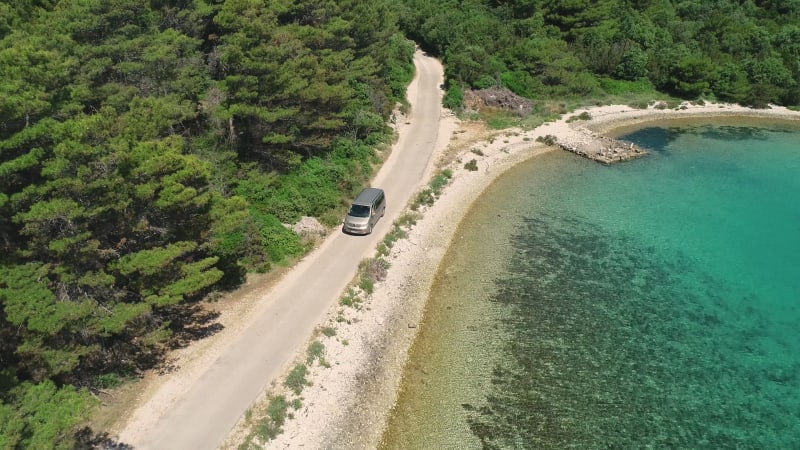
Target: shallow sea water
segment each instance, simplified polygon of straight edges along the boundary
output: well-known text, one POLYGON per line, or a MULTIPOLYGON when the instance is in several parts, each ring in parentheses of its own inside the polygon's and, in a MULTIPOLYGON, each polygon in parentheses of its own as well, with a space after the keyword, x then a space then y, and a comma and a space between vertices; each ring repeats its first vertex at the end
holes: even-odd
POLYGON ((383 437, 382 448, 424 449, 471 448, 768 448, 783 449, 800 448, 800 129, 781 126, 766 129, 742 125, 645 128, 623 137, 653 151, 651 155, 632 162, 607 167, 561 152, 548 153, 512 170, 481 197, 460 227, 439 271, 418 338, 412 351, 397 404, 383 437))

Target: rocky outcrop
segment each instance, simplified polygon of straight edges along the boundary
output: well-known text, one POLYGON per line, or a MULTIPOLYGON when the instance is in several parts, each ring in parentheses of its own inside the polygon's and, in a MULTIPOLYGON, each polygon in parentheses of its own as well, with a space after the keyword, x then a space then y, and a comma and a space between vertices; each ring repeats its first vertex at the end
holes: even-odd
POLYGON ((610 164, 628 160, 648 154, 646 150, 632 143, 611 138, 597 134, 585 128, 581 128, 572 136, 566 139, 559 140, 552 136, 547 136, 541 140, 551 144, 557 145, 562 149, 604 164, 610 164))
POLYGON ((302 237, 309 238, 323 238, 327 233, 329 229, 319 222, 315 217, 303 216, 300 221, 299 221, 293 225, 285 225, 290 228, 294 231, 294 232, 302 237))
POLYGON ((464 92, 464 106, 466 110, 479 110, 484 107, 497 108, 517 113, 521 115, 525 115, 531 112, 533 105, 532 101, 520 96, 505 88, 490 88, 478 90, 468 90, 464 92))

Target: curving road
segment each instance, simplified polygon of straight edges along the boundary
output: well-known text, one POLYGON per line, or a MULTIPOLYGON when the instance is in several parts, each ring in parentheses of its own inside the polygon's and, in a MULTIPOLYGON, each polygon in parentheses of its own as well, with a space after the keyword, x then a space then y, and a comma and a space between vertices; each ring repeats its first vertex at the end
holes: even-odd
MULTIPOLYGON (((232 343, 179 398, 174 399, 150 429, 136 431, 139 441, 126 442, 137 449, 215 449, 222 443, 239 419, 273 380, 277 379, 299 349, 304 345, 352 279, 361 260, 373 255, 375 246, 389 230, 393 221, 401 213, 411 196, 424 183, 436 142, 439 137, 442 69, 438 61, 417 52, 414 57, 416 76, 408 91, 412 112, 409 123, 402 126, 399 138, 390 156, 373 181, 373 186, 385 189, 387 196, 387 215, 378 223, 372 235, 360 237, 335 232, 314 252, 302 261, 278 283, 256 309, 257 315, 232 343)), ((126 431, 119 436, 125 442, 126 431)))

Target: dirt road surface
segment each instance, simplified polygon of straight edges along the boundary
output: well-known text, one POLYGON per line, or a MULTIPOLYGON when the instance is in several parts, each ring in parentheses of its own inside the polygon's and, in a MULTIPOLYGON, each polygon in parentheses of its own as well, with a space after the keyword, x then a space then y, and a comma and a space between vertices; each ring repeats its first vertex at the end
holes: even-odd
POLYGON ((139 449, 213 449, 219 446, 239 419, 265 389, 281 375, 299 349, 304 345, 354 276, 360 260, 373 255, 375 246, 385 235, 412 195, 427 181, 432 165, 431 156, 439 134, 443 72, 438 61, 417 52, 414 58, 416 77, 407 91, 412 111, 407 122, 400 125, 400 137, 371 185, 385 189, 387 197, 386 216, 378 223, 372 235, 361 237, 335 232, 324 241, 321 246, 292 269, 254 309, 249 324, 189 386, 181 393, 155 392, 158 402, 169 406, 160 411, 147 408, 153 398, 135 412, 128 426, 119 434, 120 441, 139 449))

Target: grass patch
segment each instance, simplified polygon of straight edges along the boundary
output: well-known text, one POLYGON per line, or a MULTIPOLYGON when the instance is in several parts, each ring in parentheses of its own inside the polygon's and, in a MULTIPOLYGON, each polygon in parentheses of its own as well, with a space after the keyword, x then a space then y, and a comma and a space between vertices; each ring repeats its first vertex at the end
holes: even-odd
POLYGON ((331 337, 336 335, 336 329, 332 327, 324 327, 320 330, 322 334, 327 337, 331 337))
POLYGON ((359 308, 363 300, 358 294, 354 288, 348 288, 347 292, 341 297, 339 302, 341 306, 345 306, 359 308))
POLYGON ((449 182, 452 177, 452 173, 449 169, 445 169, 440 172, 433 178, 429 184, 430 187, 436 196, 440 195, 443 189, 449 182))
MULTIPOLYGON (((390 231, 384 238, 382 244, 386 246, 387 248, 386 254, 381 256, 388 256, 388 249, 392 248, 395 242, 407 236, 407 232, 400 227, 396 222, 390 231)), ((381 254, 380 248, 378 248, 378 253, 381 254)))
POLYGON ((360 279, 358 286, 361 290, 371 295, 374 291, 374 284, 375 284, 374 280, 364 276, 363 275, 360 279))
POLYGON ((469 162, 464 165, 464 169, 471 171, 476 171, 478 170, 477 161, 476 159, 471 159, 469 162))
POLYGON ((428 188, 425 188, 417 194, 414 201, 411 206, 412 210, 416 211, 422 206, 428 206, 432 205, 435 201, 435 195, 432 189, 428 188))
POLYGON ((421 217, 421 215, 417 212, 406 212, 397 219, 395 223, 397 226, 409 228, 416 224, 421 217))
POLYGON ((292 391, 295 395, 299 395, 305 387, 310 384, 306 377, 308 373, 308 367, 304 364, 298 364, 291 370, 283 384, 292 391))
POLYGON ((480 119, 486 122, 486 123, 489 128, 498 130, 522 126, 523 118, 517 113, 497 108, 482 108, 480 112, 480 119))
POLYGON ((436 174, 429 184, 429 186, 418 193, 411 205, 411 210, 416 211, 423 205, 428 206, 432 205, 441 193, 443 189, 449 182, 452 177, 452 171, 448 169, 440 171, 437 175, 436 174))
POLYGON ((477 148, 473 148, 469 151, 478 156, 485 156, 484 152, 481 149, 477 148))
POLYGON ((310 364, 314 362, 317 359, 321 358, 324 355, 325 345, 318 341, 313 341, 309 346, 307 350, 307 363, 310 364))
MULTIPOLYGON (((316 360, 323 367, 327 368, 331 366, 324 358, 325 350, 324 344, 318 341, 313 341, 309 346, 307 350, 307 356, 306 361, 308 365, 313 364, 316 360)), ((335 329, 334 332, 335 335, 335 329)))
POLYGON ((247 450, 259 448, 264 447, 253 442, 256 437, 262 442, 267 442, 278 436, 282 431, 282 427, 288 416, 287 412, 289 404, 284 396, 270 396, 267 408, 266 415, 258 424, 253 435, 251 435, 239 446, 239 450, 247 450))

